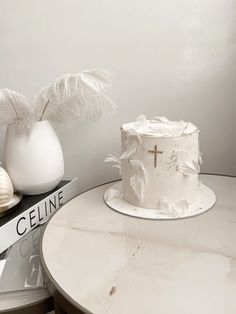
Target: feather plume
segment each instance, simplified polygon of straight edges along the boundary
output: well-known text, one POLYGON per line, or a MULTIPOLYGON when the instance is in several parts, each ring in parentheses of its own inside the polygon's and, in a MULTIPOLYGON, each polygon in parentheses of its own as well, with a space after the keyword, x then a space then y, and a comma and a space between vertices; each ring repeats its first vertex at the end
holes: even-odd
POLYGON ((99 117, 102 113, 114 111, 115 107, 114 103, 103 93, 104 88, 111 84, 109 72, 103 70, 95 69, 93 70, 89 70, 74 74, 67 74, 60 77, 55 81, 55 83, 41 90, 35 97, 34 102, 35 114, 37 120, 49 120, 49 121, 63 124, 67 123, 71 123, 75 121, 89 119, 99 117))
POLYGON ((16 92, 9 89, 0 89, 0 123, 5 124, 9 124, 14 123, 18 131, 21 132, 27 131, 31 128, 33 121, 32 116, 33 118, 33 109, 31 101, 26 97, 16 92))
POLYGON ((143 198, 144 186, 148 181, 148 179, 146 171, 143 164, 140 160, 132 160, 131 158, 130 162, 133 169, 133 171, 134 175, 130 178, 130 184, 134 192, 138 198, 142 201, 143 198))
POLYGON ((83 84, 82 86, 82 90, 85 86, 93 91, 95 91, 100 92, 100 91, 105 89, 105 88, 110 86, 111 84, 112 77, 111 73, 105 70, 101 69, 98 69, 94 68, 96 69, 85 70, 79 73, 80 78, 83 84))

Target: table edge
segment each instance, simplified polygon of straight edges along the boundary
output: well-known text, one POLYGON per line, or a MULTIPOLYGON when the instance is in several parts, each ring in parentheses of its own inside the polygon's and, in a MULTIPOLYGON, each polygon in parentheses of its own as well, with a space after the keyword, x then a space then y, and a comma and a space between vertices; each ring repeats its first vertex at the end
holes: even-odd
POLYGON ((32 302, 22 305, 11 308, 0 310, 0 314, 14 314, 19 313, 19 314, 23 313, 28 314, 26 313, 31 313, 30 311, 34 310, 34 314, 40 314, 42 313, 42 309, 44 310, 51 311, 54 309, 52 295, 49 295, 39 300, 36 300, 32 302))

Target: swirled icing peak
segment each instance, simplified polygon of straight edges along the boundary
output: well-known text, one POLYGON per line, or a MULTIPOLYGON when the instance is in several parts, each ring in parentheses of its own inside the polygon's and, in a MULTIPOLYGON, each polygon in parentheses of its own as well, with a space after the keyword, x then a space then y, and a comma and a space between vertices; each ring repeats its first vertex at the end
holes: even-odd
POLYGON ((146 118, 143 114, 136 119, 136 121, 125 124, 122 127, 124 131, 134 131, 139 134, 150 136, 161 137, 174 137, 192 133, 197 130, 198 130, 196 126, 189 122, 186 122, 182 120, 178 121, 171 121, 164 117, 155 117, 151 120, 146 119, 146 118))

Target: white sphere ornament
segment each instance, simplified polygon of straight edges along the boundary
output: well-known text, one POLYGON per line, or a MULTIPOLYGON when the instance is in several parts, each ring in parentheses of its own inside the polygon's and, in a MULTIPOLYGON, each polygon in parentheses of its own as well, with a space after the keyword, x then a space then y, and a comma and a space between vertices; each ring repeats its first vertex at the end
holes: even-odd
POLYGON ((13 196, 14 191, 12 183, 10 178, 8 174, 4 168, 0 167, 0 206, 4 206, 5 204, 9 203, 13 196))

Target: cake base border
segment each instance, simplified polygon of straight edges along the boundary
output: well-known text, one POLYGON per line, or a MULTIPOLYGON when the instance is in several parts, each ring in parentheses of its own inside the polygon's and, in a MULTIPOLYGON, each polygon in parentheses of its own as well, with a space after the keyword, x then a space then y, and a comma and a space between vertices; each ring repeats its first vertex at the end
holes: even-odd
POLYGON ((168 220, 181 219, 185 218, 192 217, 202 214, 207 211, 213 207, 216 201, 216 196, 214 192, 210 188, 205 185, 201 183, 198 188, 198 199, 195 203, 191 204, 186 212, 177 216, 172 216, 161 211, 157 209, 149 209, 136 206, 130 203, 123 199, 121 192, 122 188, 122 181, 119 182, 112 185, 105 191, 104 196, 104 200, 108 207, 122 214, 137 218, 157 220, 168 220), (111 199, 107 199, 111 189, 119 191, 121 193, 111 199))

